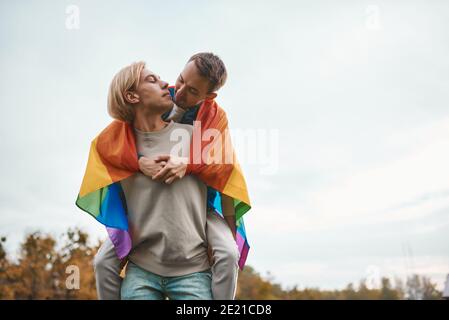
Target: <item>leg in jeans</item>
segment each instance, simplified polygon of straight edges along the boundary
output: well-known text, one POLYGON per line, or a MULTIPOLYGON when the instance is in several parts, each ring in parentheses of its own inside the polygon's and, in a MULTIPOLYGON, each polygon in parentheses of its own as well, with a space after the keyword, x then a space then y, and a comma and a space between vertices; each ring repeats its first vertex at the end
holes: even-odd
POLYGON ((103 300, 120 300, 120 288, 122 280, 120 276, 121 266, 120 268, 121 263, 117 256, 113 245, 110 239, 108 238, 101 246, 94 259, 94 268, 96 279, 96 284, 98 299, 103 300))
POLYGON ((163 279, 168 298, 171 300, 212 300, 213 298, 211 288, 212 272, 209 270, 206 271, 198 272, 182 276, 172 277, 164 277, 163 279))
POLYGON ((164 277, 150 272, 139 267, 133 263, 129 262, 125 278, 121 287, 121 296, 123 300, 163 300, 167 297, 172 300, 212 300, 211 285, 211 272, 207 271, 199 272, 177 277, 164 277))
POLYGON ((214 300, 233 300, 235 297, 237 283, 239 252, 236 242, 228 225, 224 219, 209 212, 207 214, 207 227, 206 225, 207 240, 212 249, 214 259, 214 263, 212 267, 212 289, 214 300))
POLYGON ((163 287, 163 278, 160 276, 147 271, 139 267, 130 261, 129 261, 127 266, 126 275, 122 283, 121 290, 121 296, 122 300, 164 300, 166 296, 163 287))

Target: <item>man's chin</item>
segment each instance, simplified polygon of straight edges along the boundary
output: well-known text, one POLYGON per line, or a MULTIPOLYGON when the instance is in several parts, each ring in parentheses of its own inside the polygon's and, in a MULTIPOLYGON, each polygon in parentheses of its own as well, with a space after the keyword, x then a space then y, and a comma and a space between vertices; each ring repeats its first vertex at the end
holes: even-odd
POLYGON ((186 109, 186 107, 185 103, 181 102, 179 102, 175 101, 176 106, 177 106, 183 109, 186 109))

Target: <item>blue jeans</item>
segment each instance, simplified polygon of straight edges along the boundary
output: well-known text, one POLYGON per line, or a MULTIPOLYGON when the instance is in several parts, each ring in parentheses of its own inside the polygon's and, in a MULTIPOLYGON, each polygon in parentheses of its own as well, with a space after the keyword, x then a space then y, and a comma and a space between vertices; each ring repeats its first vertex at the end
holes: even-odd
POLYGON ((211 282, 212 278, 212 274, 210 270, 203 271, 181 276, 170 277, 166 277, 155 274, 145 270, 139 267, 135 264, 129 261, 127 266, 126 275, 121 286, 121 300, 164 300, 168 298, 171 300, 212 300, 211 282))

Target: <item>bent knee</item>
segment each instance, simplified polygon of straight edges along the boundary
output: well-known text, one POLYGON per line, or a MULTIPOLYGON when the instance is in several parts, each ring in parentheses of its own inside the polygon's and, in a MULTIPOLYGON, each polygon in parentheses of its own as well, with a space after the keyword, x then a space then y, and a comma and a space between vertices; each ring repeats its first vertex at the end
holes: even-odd
POLYGON ((231 246, 226 246, 216 251, 215 256, 216 260, 227 264, 228 265, 238 265, 238 263, 240 256, 237 246, 237 245, 232 246, 230 245, 231 246))
POLYGON ((104 255, 97 253, 94 257, 93 261, 94 271, 97 272, 103 272, 108 270, 112 270, 116 269, 114 265, 114 262, 116 262, 112 259, 106 259, 108 258, 104 255))

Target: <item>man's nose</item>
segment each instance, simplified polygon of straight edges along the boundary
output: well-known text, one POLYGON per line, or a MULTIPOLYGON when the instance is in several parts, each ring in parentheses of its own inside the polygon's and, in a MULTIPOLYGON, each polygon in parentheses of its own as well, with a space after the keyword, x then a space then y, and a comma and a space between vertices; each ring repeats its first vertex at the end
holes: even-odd
POLYGON ((167 89, 168 87, 168 83, 162 80, 160 80, 160 84, 162 89, 167 89))
POLYGON ((179 88, 177 88, 176 92, 179 97, 181 97, 184 93, 184 85, 180 85, 182 86, 179 86, 179 88))

